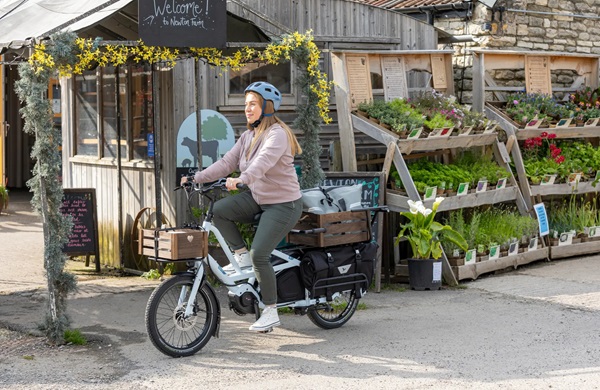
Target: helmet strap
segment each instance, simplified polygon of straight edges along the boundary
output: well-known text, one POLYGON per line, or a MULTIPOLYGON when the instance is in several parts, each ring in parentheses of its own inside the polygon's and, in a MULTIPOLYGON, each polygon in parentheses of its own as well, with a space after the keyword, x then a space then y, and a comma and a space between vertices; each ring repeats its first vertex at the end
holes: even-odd
POLYGON ((261 114, 261 115, 258 120, 257 120, 250 124, 251 127, 253 128, 257 128, 260 124, 264 116, 264 114, 261 114))

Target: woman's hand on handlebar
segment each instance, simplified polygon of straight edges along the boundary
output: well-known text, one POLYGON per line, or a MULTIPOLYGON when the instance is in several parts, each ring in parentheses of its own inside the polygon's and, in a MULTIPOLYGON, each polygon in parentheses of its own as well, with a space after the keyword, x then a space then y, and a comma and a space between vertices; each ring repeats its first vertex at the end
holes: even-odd
POLYGON ((185 175, 181 177, 180 182, 180 186, 183 187, 187 185, 193 184, 194 180, 194 175, 185 175))
POLYGON ((228 191, 237 190, 242 187, 245 185, 244 184, 241 179, 237 178, 230 177, 226 179, 226 188, 228 191))

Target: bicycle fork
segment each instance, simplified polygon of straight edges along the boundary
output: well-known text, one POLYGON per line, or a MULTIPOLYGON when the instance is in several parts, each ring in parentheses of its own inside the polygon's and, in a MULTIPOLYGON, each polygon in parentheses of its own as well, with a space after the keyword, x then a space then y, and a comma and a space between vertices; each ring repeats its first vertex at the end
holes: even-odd
MULTIPOLYGON (((196 261, 196 271, 191 291, 187 301, 187 305, 185 310, 184 317, 186 319, 190 318, 194 305, 195 298, 203 281, 204 277, 204 266, 202 261, 196 261)), ((185 302, 185 297, 187 292, 187 288, 182 288, 179 298, 178 305, 183 305, 185 302)))

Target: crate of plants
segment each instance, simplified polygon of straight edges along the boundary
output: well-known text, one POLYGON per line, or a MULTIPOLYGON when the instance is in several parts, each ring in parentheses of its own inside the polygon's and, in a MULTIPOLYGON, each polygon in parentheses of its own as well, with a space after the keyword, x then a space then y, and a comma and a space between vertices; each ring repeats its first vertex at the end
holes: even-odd
POLYGON ((302 216, 294 228, 288 235, 288 242, 294 244, 311 246, 316 247, 326 247, 368 241, 371 239, 371 233, 370 212, 367 210, 359 211, 346 211, 322 214, 318 214, 303 212, 302 216), (316 229, 321 229, 324 231, 316 232, 310 232, 316 229))
POLYGON ((200 229, 178 228, 166 228, 162 229, 141 229, 140 232, 138 254, 151 257, 157 260, 174 261, 205 257, 208 253, 208 232, 200 229))

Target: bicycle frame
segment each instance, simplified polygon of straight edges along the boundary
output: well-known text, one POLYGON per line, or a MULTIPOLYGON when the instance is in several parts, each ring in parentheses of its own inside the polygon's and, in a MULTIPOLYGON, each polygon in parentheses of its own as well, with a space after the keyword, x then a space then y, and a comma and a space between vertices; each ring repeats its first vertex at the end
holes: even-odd
MULTIPOLYGON (((239 296, 247 292, 249 292, 254 295, 261 309, 265 307, 255 286, 256 277, 253 269, 246 270, 242 270, 235 259, 233 252, 229 248, 228 244, 218 229, 212 222, 212 205, 215 201, 209 197, 211 203, 206 216, 201 225, 202 229, 214 235, 221 248, 232 266, 235 272, 227 273, 209 253, 205 258, 194 261, 194 269, 195 279, 185 313, 186 318, 192 315, 193 300, 201 285, 207 282, 204 280, 205 272, 205 264, 209 267, 217 279, 226 286, 230 293, 239 296)), ((299 267, 300 263, 300 259, 295 258, 275 248, 270 255, 283 261, 273 266, 275 274, 294 267, 299 267)), ((279 307, 306 307, 326 302, 326 298, 323 297, 315 299, 309 297, 309 291, 305 289, 305 299, 291 302, 287 302, 276 305, 279 307)), ((181 297, 180 304, 183 304, 181 297)), ((185 296, 184 291, 181 296, 185 296)))

